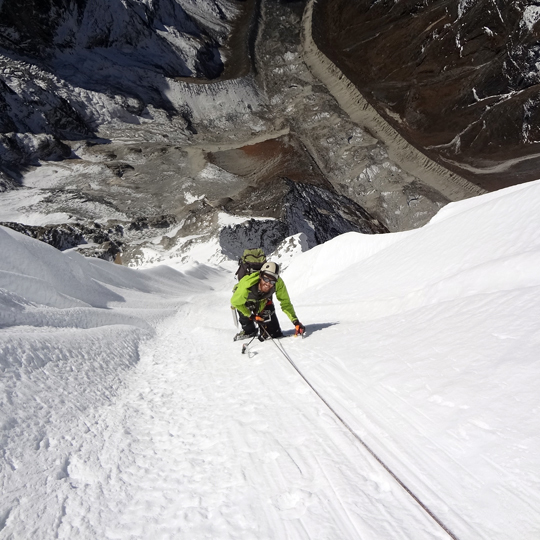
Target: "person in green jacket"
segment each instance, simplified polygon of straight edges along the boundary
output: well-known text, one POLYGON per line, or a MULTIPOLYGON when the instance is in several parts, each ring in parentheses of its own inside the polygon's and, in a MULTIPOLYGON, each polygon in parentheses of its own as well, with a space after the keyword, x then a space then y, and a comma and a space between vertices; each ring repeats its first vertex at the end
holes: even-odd
POLYGON ((261 329, 260 337, 264 339, 269 337, 278 338, 283 336, 272 299, 274 291, 282 309, 295 326, 297 335, 305 333, 305 327, 299 322, 292 304, 284 282, 279 276, 279 266, 273 262, 266 262, 259 272, 254 272, 243 277, 236 286, 231 301, 231 306, 239 312, 239 319, 243 329, 235 336, 234 340, 251 338, 257 335, 256 322, 261 329))

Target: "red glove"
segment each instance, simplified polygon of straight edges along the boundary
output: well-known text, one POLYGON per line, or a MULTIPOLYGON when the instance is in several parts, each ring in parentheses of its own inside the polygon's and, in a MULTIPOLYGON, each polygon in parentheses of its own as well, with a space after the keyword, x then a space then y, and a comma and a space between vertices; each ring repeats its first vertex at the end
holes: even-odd
POLYGON ((295 324, 296 335, 301 335, 305 332, 305 328, 300 321, 296 319, 296 320, 293 321, 294 326, 295 324))

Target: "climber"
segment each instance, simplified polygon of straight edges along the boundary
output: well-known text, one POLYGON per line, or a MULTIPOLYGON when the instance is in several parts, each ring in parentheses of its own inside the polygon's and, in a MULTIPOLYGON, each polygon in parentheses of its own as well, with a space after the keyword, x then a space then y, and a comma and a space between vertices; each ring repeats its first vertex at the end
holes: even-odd
POLYGON ((246 339, 257 336, 256 322, 259 326, 261 339, 282 337, 283 335, 276 313, 272 297, 275 291, 282 310, 294 324, 297 336, 304 334, 305 328, 299 321, 289 297, 285 284, 279 275, 279 265, 273 262, 265 262, 260 271, 249 274, 242 278, 235 287, 230 306, 238 311, 242 330, 235 336, 234 340, 246 339))

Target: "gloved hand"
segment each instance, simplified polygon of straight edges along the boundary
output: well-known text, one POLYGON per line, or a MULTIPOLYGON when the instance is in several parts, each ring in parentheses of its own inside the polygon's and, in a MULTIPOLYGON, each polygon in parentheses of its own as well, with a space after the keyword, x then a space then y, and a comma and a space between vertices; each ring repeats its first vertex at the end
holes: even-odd
POLYGON ((264 318, 258 314, 252 313, 250 317, 249 318, 250 321, 253 321, 257 323, 261 323, 264 322, 264 318))
POLYGON ((294 325, 296 330, 296 335, 300 335, 304 333, 305 332, 305 328, 303 324, 297 319, 296 318, 293 322, 294 325))

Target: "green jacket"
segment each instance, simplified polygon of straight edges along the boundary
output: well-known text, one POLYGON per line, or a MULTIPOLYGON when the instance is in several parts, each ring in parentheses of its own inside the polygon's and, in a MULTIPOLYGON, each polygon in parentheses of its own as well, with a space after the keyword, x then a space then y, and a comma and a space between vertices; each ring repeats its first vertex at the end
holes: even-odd
POLYGON ((269 292, 265 294, 258 290, 258 285, 260 277, 259 271, 245 276, 236 284, 231 301, 231 305, 248 318, 251 314, 250 308, 251 306, 256 314, 263 310, 267 302, 275 292, 283 312, 293 321, 297 319, 294 308, 283 280, 279 278, 274 287, 271 288, 269 292))

